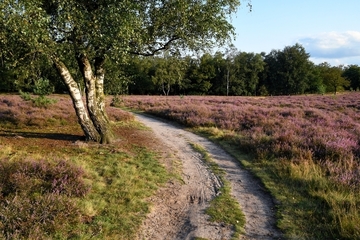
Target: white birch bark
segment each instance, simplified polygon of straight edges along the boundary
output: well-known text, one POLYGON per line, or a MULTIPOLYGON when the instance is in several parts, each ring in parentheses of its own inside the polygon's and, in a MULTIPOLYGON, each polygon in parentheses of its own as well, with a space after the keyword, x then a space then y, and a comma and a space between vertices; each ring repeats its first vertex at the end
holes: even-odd
POLYGON ((107 117, 105 109, 105 98, 103 86, 104 84, 104 71, 102 67, 103 65, 103 59, 97 58, 95 60, 95 76, 93 71, 89 60, 86 55, 82 54, 83 55, 79 55, 78 60, 79 67, 82 72, 86 86, 86 90, 87 106, 90 117, 96 129, 100 135, 100 139, 101 143, 109 143, 112 141, 113 135, 110 127, 110 123, 107 117))
POLYGON ((89 117, 87 110, 82 99, 81 93, 76 82, 72 77, 69 71, 63 62, 62 63, 59 59, 53 58, 53 61, 56 68, 61 76, 62 79, 68 88, 79 123, 85 135, 87 140, 98 141, 100 137, 91 120, 89 117))

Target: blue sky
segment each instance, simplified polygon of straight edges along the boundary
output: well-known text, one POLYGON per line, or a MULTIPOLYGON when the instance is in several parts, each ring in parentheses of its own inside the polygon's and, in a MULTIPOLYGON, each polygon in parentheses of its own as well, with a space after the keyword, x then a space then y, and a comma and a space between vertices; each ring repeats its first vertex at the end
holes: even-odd
POLYGON ((236 39, 234 42, 235 47, 240 51, 259 53, 264 52, 269 53, 272 49, 281 50, 286 46, 291 46, 299 42, 306 50, 310 55, 310 60, 317 64, 326 61, 332 65, 349 64, 356 64, 360 66, 360 0, 251 0, 252 8, 252 13, 247 6, 248 1, 242 0, 242 4, 235 16, 233 16, 231 21, 236 29, 236 39))

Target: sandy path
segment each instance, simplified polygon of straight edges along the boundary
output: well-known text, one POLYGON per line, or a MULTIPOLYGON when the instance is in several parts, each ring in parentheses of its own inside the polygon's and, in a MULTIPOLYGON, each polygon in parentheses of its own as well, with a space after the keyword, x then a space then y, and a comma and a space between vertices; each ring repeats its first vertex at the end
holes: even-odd
POLYGON ((229 227, 207 221, 209 217, 203 212, 209 205, 209 201, 217 195, 220 184, 217 178, 202 161, 200 155, 191 148, 188 142, 199 144, 209 153, 211 158, 226 172, 225 178, 231 183, 232 195, 240 204, 246 217, 245 234, 239 239, 280 239, 281 235, 275 226, 274 205, 271 197, 262 188, 258 181, 247 171, 243 170, 236 160, 215 144, 204 138, 184 130, 181 126, 143 115, 136 115, 137 120, 150 127, 158 138, 163 142, 165 147, 164 151, 174 161, 178 160, 182 166, 182 178, 185 184, 174 182, 170 183, 155 196, 151 200, 153 204, 153 208, 143 225, 138 237, 140 239, 193 239, 197 237, 209 239, 230 239, 233 231, 229 227))

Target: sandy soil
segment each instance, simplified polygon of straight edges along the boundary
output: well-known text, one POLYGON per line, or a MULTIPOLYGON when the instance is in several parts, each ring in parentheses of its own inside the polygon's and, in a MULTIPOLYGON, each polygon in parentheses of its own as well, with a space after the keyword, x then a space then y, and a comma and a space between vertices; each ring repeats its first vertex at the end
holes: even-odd
POLYGON ((143 115, 136 115, 136 119, 152 129, 156 136, 162 143, 163 152, 167 159, 167 165, 180 168, 183 182, 174 180, 158 191, 157 195, 150 199, 153 205, 152 211, 144 222, 138 235, 138 239, 189 239, 202 238, 214 240, 219 239, 231 239, 233 231, 231 227, 221 223, 215 223, 208 221, 209 217, 204 212, 210 202, 219 192, 220 183, 218 178, 213 174, 202 160, 200 154, 193 150, 189 143, 195 143, 200 145, 208 152, 210 156, 226 173, 226 179, 231 183, 232 195, 240 203, 246 218, 245 233, 239 239, 281 239, 281 234, 275 226, 274 205, 272 198, 262 187, 258 180, 240 166, 238 162, 218 146, 206 139, 184 130, 181 126, 166 121, 143 115))

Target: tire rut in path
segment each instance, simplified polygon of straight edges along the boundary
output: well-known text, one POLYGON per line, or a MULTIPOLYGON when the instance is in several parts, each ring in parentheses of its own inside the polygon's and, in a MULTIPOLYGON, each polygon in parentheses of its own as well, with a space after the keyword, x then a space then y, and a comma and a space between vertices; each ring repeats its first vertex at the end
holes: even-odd
POLYGON ((203 147, 218 166, 225 171, 225 178, 230 182, 232 195, 240 204, 246 218, 245 233, 239 239, 280 239, 282 235, 275 226, 274 207, 272 198, 262 187, 258 180, 240 166, 241 165, 221 148, 208 140, 185 130, 179 125, 152 117, 136 114, 136 119, 151 128, 157 138, 165 144, 164 152, 173 154, 175 159, 181 160, 183 184, 175 182, 168 183, 166 187, 160 190, 156 196, 150 199, 153 203, 153 207, 143 224, 141 231, 138 235, 138 239, 194 239, 194 237, 200 237, 208 239, 230 239, 233 232, 230 228, 220 223, 208 222, 209 217, 204 212, 211 200, 217 195, 220 184, 218 179, 201 160, 201 155, 192 149, 189 142, 198 144, 203 147))

